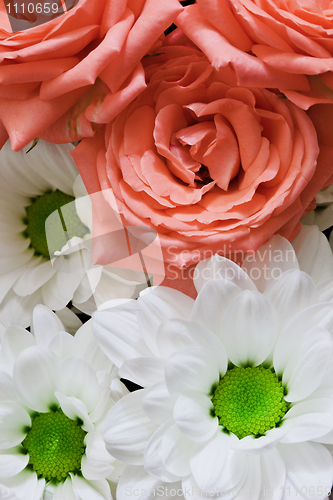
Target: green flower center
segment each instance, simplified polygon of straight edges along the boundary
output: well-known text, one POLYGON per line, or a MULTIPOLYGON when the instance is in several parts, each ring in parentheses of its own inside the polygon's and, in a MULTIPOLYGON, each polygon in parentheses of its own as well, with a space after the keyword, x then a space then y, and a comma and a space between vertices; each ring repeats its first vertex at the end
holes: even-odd
POLYGON ((255 367, 235 367, 228 371, 220 381, 213 394, 212 401, 214 408, 214 413, 219 419, 219 424, 224 428, 226 432, 232 432, 240 439, 252 434, 257 437, 264 435, 266 431, 279 426, 290 405, 284 399, 284 390, 282 384, 274 372, 261 366, 255 367))
POLYGON ((31 246, 34 250, 36 256, 42 256, 48 259, 50 258, 50 252, 52 253, 56 250, 61 250, 68 240, 74 236, 82 237, 89 232, 88 228, 82 223, 77 214, 75 208, 74 197, 57 190, 32 199, 31 205, 25 208, 26 216, 22 220, 27 226, 23 234, 26 238, 30 238, 31 246), (54 217, 50 218, 47 222, 48 226, 46 235, 45 223, 47 218, 54 212, 56 212, 54 217), (63 207, 61 211, 59 209, 63 207))
POLYGON ((43 478, 48 481, 61 481, 65 479, 70 472, 79 474, 81 466, 81 459, 85 452, 84 438, 87 433, 80 427, 80 423, 70 419, 59 409, 48 413, 41 413, 36 415, 32 420, 32 425, 27 435, 22 443, 23 447, 29 454, 29 464, 36 472, 39 478, 43 478))

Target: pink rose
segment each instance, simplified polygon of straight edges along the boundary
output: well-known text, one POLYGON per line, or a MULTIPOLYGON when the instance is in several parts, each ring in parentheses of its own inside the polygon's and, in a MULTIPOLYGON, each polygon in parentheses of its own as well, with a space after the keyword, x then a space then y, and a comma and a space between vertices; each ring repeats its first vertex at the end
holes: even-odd
POLYGON ((72 10, 48 22, 17 33, 12 33, 3 2, 1 3, 0 24, 0 146, 4 143, 9 134, 12 149, 18 150, 35 138, 42 137, 53 142, 69 142, 92 136, 99 124, 110 120, 145 88, 145 78, 140 60, 155 43, 183 8, 177 0, 85 0, 80 0, 72 10))
POLYGON ((302 109, 307 109, 314 104, 333 101, 333 24, 331 0, 317 0, 197 0, 196 5, 188 6, 176 21, 178 25, 204 52, 216 68, 230 63, 237 72, 239 84, 277 88, 302 109))
POLYGON ((147 88, 109 124, 93 138, 83 140, 72 154, 90 193, 101 190, 108 194, 112 188, 118 208, 128 226, 150 226, 158 231, 166 262, 179 268, 193 264, 217 252, 225 254, 255 250, 276 232, 290 239, 296 236, 301 226, 299 221, 318 190, 323 187, 332 172, 326 162, 317 161, 319 150, 315 128, 306 113, 290 102, 265 89, 238 87, 235 72, 229 66, 216 71, 204 55, 190 44, 180 46, 163 46, 155 57, 146 57, 144 61, 147 83, 147 88))

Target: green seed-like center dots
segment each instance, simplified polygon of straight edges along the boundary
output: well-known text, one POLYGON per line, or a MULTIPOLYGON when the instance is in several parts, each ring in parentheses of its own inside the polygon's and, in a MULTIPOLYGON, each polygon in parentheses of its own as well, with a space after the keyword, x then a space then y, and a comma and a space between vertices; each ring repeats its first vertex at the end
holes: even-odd
POLYGON ((81 460, 85 450, 84 440, 86 433, 80 426, 79 423, 69 418, 59 409, 53 412, 37 414, 32 420, 32 426, 22 444, 29 454, 29 464, 36 472, 38 476, 49 481, 62 481, 68 476, 69 472, 75 473, 79 473, 81 468, 81 460))
POLYGON ((23 234, 26 238, 30 238, 31 246, 34 250, 36 256, 42 256, 48 259, 50 258, 49 248, 52 253, 56 250, 60 250, 66 244, 68 240, 74 236, 83 237, 89 230, 81 221, 78 216, 75 209, 74 197, 57 190, 32 199, 32 204, 25 208, 26 216, 22 219, 27 226, 23 234), (45 223, 47 218, 56 210, 55 216, 47 220, 48 229, 46 234, 45 223), (63 207, 61 211, 59 209, 63 207))
POLYGON ((289 404, 284 399, 284 390, 282 384, 279 380, 274 372, 261 366, 243 368, 239 367, 235 367, 228 371, 220 381, 213 395, 212 400, 215 415, 219 418, 219 423, 225 430, 233 433, 240 439, 250 435, 259 436, 264 435, 266 431, 279 425, 279 424, 289 408, 289 404))

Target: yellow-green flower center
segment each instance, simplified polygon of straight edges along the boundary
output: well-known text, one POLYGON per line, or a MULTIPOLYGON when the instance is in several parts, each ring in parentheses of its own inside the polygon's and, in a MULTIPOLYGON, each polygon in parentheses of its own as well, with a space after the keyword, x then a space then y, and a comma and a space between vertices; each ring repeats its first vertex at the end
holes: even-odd
POLYGON ((23 234, 26 238, 30 238, 31 246, 34 250, 35 256, 42 256, 49 259, 50 255, 49 249, 60 251, 70 238, 74 236, 83 237, 89 230, 81 221, 78 216, 75 209, 74 197, 57 190, 32 199, 32 204, 25 208, 26 216, 22 220, 27 226, 23 234), (58 211, 58 216, 48 220, 48 229, 46 237, 45 221, 54 211, 58 211), (66 205, 61 211, 58 209, 66 205))
POLYGON ((22 443, 23 447, 29 454, 29 464, 36 472, 38 477, 46 479, 48 481, 61 481, 65 479, 70 472, 78 474, 81 468, 81 460, 85 450, 84 440, 86 433, 80 426, 80 423, 70 419, 63 413, 61 409, 45 413, 37 414, 32 420, 32 425, 25 438, 22 443))
POLYGON ((274 372, 261 366, 255 367, 235 367, 228 371, 220 381, 213 394, 212 401, 214 408, 214 414, 218 417, 220 425, 228 432, 233 432, 240 440, 246 436, 251 435, 258 437, 265 434, 266 431, 278 426, 289 408, 289 404, 284 400, 284 390, 282 384, 274 372))

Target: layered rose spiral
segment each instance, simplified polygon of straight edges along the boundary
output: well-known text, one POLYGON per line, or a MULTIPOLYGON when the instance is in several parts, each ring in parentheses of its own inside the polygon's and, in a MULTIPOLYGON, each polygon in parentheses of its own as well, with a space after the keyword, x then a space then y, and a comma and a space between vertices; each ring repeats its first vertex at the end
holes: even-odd
POLYGON ((239 251, 255 250, 276 232, 290 239, 296 236, 301 226, 299 221, 316 194, 330 176, 331 168, 326 161, 321 161, 315 128, 306 113, 290 102, 265 89, 238 87, 236 72, 230 66, 215 70, 206 57, 186 40, 182 45, 164 45, 155 56, 147 56, 144 63, 148 87, 102 131, 93 138, 82 141, 72 154, 89 192, 112 189, 120 212, 128 226, 150 226, 158 231, 166 262, 175 264, 179 268, 193 264, 216 252, 226 255, 239 251))
MULTIPOLYGON (((16 33, 12 32, 8 17, 2 2, 0 8, 0 140, 1 147, 9 136, 13 150, 18 150, 37 137, 41 137, 52 142, 69 142, 92 136, 101 121, 107 122, 145 88, 145 77, 140 61, 155 43, 183 8, 177 0, 121 0, 79 0, 73 8, 59 17, 16 33), (97 106, 99 118, 95 118, 97 106)), ((53 2, 44 4, 50 6, 53 2)))
POLYGON ((317 103, 331 102, 333 98, 333 28, 332 5, 331 0, 197 0, 196 5, 191 5, 180 14, 177 23, 181 28, 208 56, 215 66, 219 66, 231 63, 237 71, 239 83, 277 88, 301 108, 306 109, 317 103))

